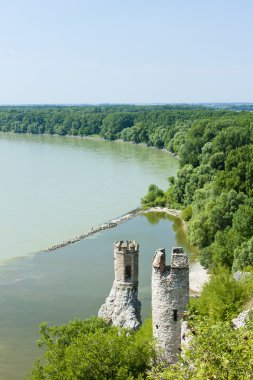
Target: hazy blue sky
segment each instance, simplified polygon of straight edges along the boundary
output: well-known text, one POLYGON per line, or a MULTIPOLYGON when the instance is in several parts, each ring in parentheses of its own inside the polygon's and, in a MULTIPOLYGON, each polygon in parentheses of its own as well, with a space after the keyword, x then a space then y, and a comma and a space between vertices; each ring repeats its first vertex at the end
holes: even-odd
POLYGON ((253 102, 253 0, 214 0, 210 1, 200 0, 60 0, 0 0, 0 104, 29 103, 155 103, 178 102, 221 102, 226 101, 253 102))

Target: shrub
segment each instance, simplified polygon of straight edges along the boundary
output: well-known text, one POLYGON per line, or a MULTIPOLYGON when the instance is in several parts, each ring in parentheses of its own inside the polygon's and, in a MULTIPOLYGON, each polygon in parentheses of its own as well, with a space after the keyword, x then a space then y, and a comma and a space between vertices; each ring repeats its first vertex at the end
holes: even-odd
POLYGON ((81 379, 90 380, 102 380, 116 379, 120 380, 141 379, 143 374, 150 368, 151 358, 154 358, 154 351, 148 323, 136 333, 131 330, 116 327, 108 325, 105 321, 97 318, 93 318, 85 321, 75 320, 59 327, 50 327, 46 324, 41 325, 40 331, 41 337, 38 345, 44 349, 43 359, 36 362, 31 374, 28 378, 30 380, 42 380, 46 379, 55 380, 66 379, 77 380, 81 379))
POLYGON ((187 207, 182 210, 182 216, 183 220, 188 221, 191 219, 192 215, 192 207, 193 206, 189 205, 187 207))

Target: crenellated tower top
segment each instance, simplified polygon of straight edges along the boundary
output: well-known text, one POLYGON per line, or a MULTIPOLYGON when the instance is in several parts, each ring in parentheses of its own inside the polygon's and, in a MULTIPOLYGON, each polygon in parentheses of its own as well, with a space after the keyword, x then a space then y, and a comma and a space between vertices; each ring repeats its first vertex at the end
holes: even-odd
POLYGON ((138 271, 139 244, 135 241, 116 241, 114 244, 114 260, 115 278, 115 282, 133 284, 133 283, 138 284, 138 271))

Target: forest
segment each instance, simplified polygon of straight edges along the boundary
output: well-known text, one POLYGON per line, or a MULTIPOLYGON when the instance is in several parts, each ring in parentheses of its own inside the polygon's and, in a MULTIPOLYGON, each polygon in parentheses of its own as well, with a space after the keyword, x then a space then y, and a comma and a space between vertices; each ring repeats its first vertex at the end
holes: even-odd
POLYGON ((169 142, 179 130, 188 128, 191 123, 206 116, 211 117, 216 114, 220 116, 232 112, 227 110, 213 110, 201 105, 197 108, 189 105, 175 106, 163 106, 105 105, 103 106, 85 106, 81 107, 74 106, 38 106, 0 107, 0 130, 4 132, 8 132, 38 134, 55 134, 63 136, 67 135, 78 136, 97 135, 110 140, 120 139, 137 143, 143 143, 160 148, 168 147, 169 142))
POLYGON ((50 328, 42 325, 40 345, 45 349, 43 361, 37 362, 29 378, 34 379, 88 379, 87 375, 92 362, 99 369, 91 375, 91 379, 230 379, 250 379, 253 368, 253 357, 252 353, 253 335, 252 322, 240 329, 232 329, 231 320, 243 310, 253 306, 253 116, 250 105, 237 105, 155 105, 145 106, 123 105, 75 106, 54 106, 0 107, 0 131, 5 132, 83 136, 92 135, 111 140, 119 139, 167 150, 180 160, 180 168, 176 177, 168 177, 168 189, 164 191, 152 183, 141 201, 144 209, 153 206, 162 206, 182 210, 182 217, 187 223, 187 233, 190 244, 197 247, 200 261, 211 275, 210 282, 205 285, 200 296, 191 300, 188 312, 188 320, 194 334, 190 348, 176 365, 165 368, 156 364, 154 347, 148 323, 135 335, 106 326, 99 320, 71 323, 66 326, 50 328), (233 274, 239 271, 248 274, 236 280, 233 274), (97 334, 97 345, 91 338, 91 334, 97 334), (79 343, 82 339, 89 346, 89 350, 79 343), (131 347, 130 354, 126 347, 131 347))

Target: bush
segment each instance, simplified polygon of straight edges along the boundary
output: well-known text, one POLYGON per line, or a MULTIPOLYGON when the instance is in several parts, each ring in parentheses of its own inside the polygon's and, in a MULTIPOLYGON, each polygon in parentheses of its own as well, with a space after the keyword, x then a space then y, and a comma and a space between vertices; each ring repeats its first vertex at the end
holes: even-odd
POLYGON ((190 310, 191 314, 196 313, 203 316, 208 316, 211 322, 223 321, 230 320, 240 312, 248 297, 248 292, 246 287, 243 282, 235 280, 228 270, 223 268, 216 274, 212 275, 211 280, 205 284, 199 298, 192 299, 190 305, 190 310))
POLYGON ((46 323, 41 326, 40 331, 41 337, 38 345, 44 349, 43 359, 36 362, 31 374, 28 378, 30 380, 43 380, 41 379, 60 380, 68 379, 75 380, 103 380, 116 379, 120 380, 141 379, 150 366, 151 358, 154 358, 154 350, 150 333, 150 322, 145 325, 136 333, 131 330, 111 326, 101 319, 95 318, 83 321, 77 320, 68 323, 59 327, 48 327, 46 323))
POLYGON ((155 185, 153 184, 151 184, 148 189, 148 194, 141 199, 141 203, 143 208, 147 208, 157 206, 164 206, 165 204, 164 194, 163 190, 162 190, 155 185))
POLYGON ((182 216, 183 220, 188 221, 191 219, 192 215, 192 207, 193 206, 189 205, 187 207, 182 210, 182 216))
POLYGON ((245 242, 240 246, 235 249, 234 254, 233 270, 234 272, 240 270, 241 270, 248 266, 253 266, 253 237, 246 242, 245 242))

